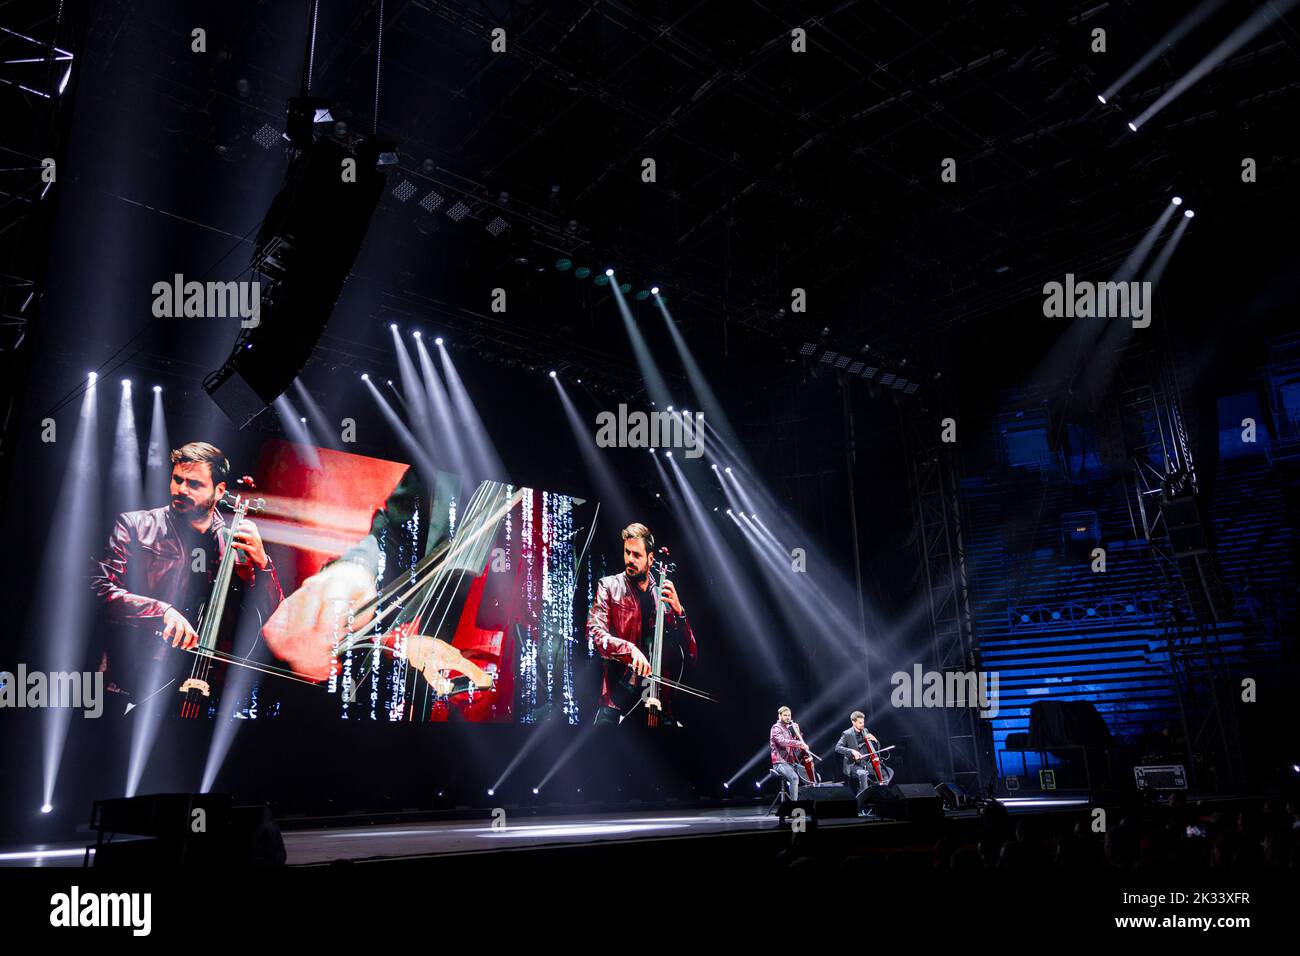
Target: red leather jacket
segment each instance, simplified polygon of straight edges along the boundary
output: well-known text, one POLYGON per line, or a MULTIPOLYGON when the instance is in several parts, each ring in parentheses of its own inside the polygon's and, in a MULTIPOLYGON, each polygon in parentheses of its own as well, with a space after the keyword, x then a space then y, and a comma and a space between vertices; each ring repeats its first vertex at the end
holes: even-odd
MULTIPOLYGON (((597 652, 605 659, 627 664, 631 661, 631 647, 640 647, 642 628, 640 604, 632 591, 633 585, 624 572, 600 578, 587 621, 587 631, 597 652)), ((665 605, 665 649, 671 646, 666 640, 669 633, 679 638, 687 658, 693 663, 698 657, 697 644, 685 615, 678 615, 670 605, 665 605)), ((610 675, 607 666, 602 679, 602 705, 609 707, 614 706, 609 690, 610 675)), ((668 687, 661 694, 667 707, 668 687)))
MULTIPOLYGON (((125 513, 116 519, 104 557, 97 563, 91 584, 111 631, 98 667, 105 672, 106 685, 118 684, 118 690, 131 690, 120 683, 128 678, 128 669, 117 657, 153 658, 157 652, 172 650, 153 633, 163 627, 163 614, 183 599, 192 559, 173 523, 169 506, 125 513)), ((237 607, 255 607, 264 622, 284 598, 273 564, 263 570, 254 569, 251 583, 236 573, 231 584, 232 599, 227 614, 237 607)), ((226 527, 220 511, 213 514, 212 534, 226 527)), ((225 551, 224 537, 217 534, 218 561, 225 551)))

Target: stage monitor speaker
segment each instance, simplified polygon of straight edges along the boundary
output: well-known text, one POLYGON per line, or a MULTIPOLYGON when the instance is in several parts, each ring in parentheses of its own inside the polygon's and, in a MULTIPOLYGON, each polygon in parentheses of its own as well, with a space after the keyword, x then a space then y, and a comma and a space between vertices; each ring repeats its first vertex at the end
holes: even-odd
POLYGON ((95 802, 91 827, 100 833, 93 858, 96 868, 138 869, 151 867, 206 866, 272 867, 284 865, 286 857, 282 834, 266 806, 235 807, 230 794, 156 794, 95 802))
POLYGON ((803 809, 809 820, 814 822, 818 819, 851 818, 856 817, 858 809, 854 793, 851 788, 842 784, 825 783, 813 785, 801 785, 799 789, 800 800, 794 801, 784 799, 779 803, 778 814, 782 822, 797 808, 803 809))
POLYGON ((926 784, 893 784, 883 787, 869 787, 862 795, 863 805, 873 807, 877 818, 920 822, 929 822, 941 820, 943 816, 943 805, 940 797, 933 786, 926 784))
POLYGON ((307 363, 329 319, 362 244, 386 181, 377 163, 381 146, 366 139, 343 142, 323 135, 291 158, 284 184, 271 205, 259 231, 252 256, 252 272, 258 284, 258 309, 255 321, 245 318, 228 360, 203 381, 205 391, 237 427, 243 428, 286 390, 307 363))
POLYGON ((939 796, 944 807, 948 809, 964 809, 973 803, 972 798, 957 784, 950 782, 943 782, 933 788, 939 796))

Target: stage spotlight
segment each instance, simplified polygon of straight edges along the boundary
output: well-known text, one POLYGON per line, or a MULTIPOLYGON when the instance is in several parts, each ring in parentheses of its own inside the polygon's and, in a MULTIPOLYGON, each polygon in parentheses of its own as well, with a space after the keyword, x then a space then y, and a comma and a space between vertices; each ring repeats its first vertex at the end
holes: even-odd
POLYGON ((1184 217, 1189 219, 1194 218, 1195 214, 1193 210, 1189 209, 1184 212, 1184 217))
POLYGON ((590 268, 586 266, 579 266, 574 272, 574 277, 580 279, 585 279, 590 276, 591 272, 590 268))
POLYGON ((716 506, 714 506, 713 511, 716 512, 718 511, 718 507, 716 506))
POLYGON ((301 417, 299 418, 300 422, 305 424, 307 420, 305 417, 301 417))
POLYGON ((658 295, 660 291, 658 285, 651 287, 650 291, 652 295, 658 295))
POLYGON ((393 383, 391 379, 390 380, 386 380, 386 384, 391 387, 393 383))
POLYGON ((495 791, 492 787, 487 790, 487 795, 489 796, 493 796, 495 795, 495 791))
POLYGON ((729 466, 725 468, 725 473, 730 474, 732 473, 732 469, 729 466))
POLYGON ((97 381, 97 372, 90 372, 88 375, 88 381, 93 384, 97 381))
POLYGON ((673 406, 669 406, 668 405, 667 410, 668 413, 672 413, 674 410, 673 406))
POLYGON ((538 795, 540 791, 539 792, 539 788, 535 787, 531 789, 534 795, 538 795))
POLYGON ((440 347, 444 345, 444 339, 441 337, 437 337, 434 344, 440 347))
POLYGON ((607 268, 604 274, 608 277, 612 277, 614 274, 614 270, 611 268, 607 268))
POLYGON ((153 392, 158 393, 160 393, 162 390, 161 386, 157 385, 153 386, 153 392))
POLYGON ((548 372, 549 376, 549 377, 553 379, 557 377, 557 375, 556 371, 552 370, 548 372))
POLYGON ((753 520, 757 520, 757 515, 752 513, 751 512, 750 517, 753 520))
POLYGON ((48 814, 52 812, 53 807, 50 803, 46 803, 41 806, 40 811, 43 814, 48 814))
POLYGON ((651 454, 655 454, 656 452, 656 448, 652 447, 648 450, 651 454))
POLYGON ((364 381, 369 381, 369 378, 368 373, 363 373, 360 378, 364 381))
POLYGON ((555 267, 559 272, 568 271, 572 266, 572 261, 567 258, 561 258, 555 262, 555 267))
POLYGON ((398 327, 396 323, 390 323, 390 329, 393 331, 397 331, 398 327))
POLYGON ((670 458, 672 457, 672 452, 671 450, 666 452, 666 456, 670 458))
POLYGON ((1172 204, 1176 206, 1181 205, 1183 200, 1180 196, 1174 196, 1171 200, 1172 204))
POLYGON ((1107 101, 1104 95, 1098 93, 1097 97, 1099 101, 1103 105, 1105 105, 1107 101))
POLYGON ((711 466, 712 470, 717 470, 718 468, 717 464, 713 463, 711 466))
POLYGON ((1138 127, 1131 121, 1126 124, 1131 131, 1136 132, 1138 127))
POLYGON ((121 380, 121 385, 125 388, 131 388, 131 380, 126 379, 121 380))
POLYGON ((725 782, 723 782, 722 786, 723 784, 724 789, 729 789, 729 783, 725 782))
POLYGON ((413 334, 413 337, 418 340, 419 338, 420 340, 422 336, 420 331, 416 330, 413 334))

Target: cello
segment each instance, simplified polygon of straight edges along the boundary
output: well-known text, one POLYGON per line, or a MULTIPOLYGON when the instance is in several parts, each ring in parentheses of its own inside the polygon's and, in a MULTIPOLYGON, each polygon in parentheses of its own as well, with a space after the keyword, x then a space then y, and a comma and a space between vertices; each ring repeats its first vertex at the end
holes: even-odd
MULTIPOLYGON (((200 715, 204 700, 211 697, 210 676, 213 658, 217 656, 217 645, 237 552, 231 543, 240 523, 249 511, 260 511, 265 505, 264 499, 253 500, 235 492, 228 492, 221 502, 233 508, 230 526, 220 532, 225 539, 223 554, 214 579, 209 599, 201 609, 197 644, 190 650, 195 656, 189 677, 181 685, 178 691, 182 694, 181 717, 194 718, 200 715)), ((252 480, 245 478, 240 484, 252 491, 252 480)))
MULTIPOLYGON (((867 752, 867 758, 869 762, 869 776, 875 775, 871 785, 887 786, 893 778, 895 772, 890 768, 884 766, 880 755, 883 751, 879 751, 872 745, 872 738, 864 733, 864 741, 867 752)), ((891 747, 884 750, 892 749, 891 747)))
MULTIPOLYGON (((817 784, 817 777, 815 771, 814 758, 821 759, 810 750, 804 750, 802 756, 802 762, 810 784, 817 784)), ((791 721, 791 726, 794 731, 796 737, 802 744, 804 741, 799 727, 796 722, 791 721)))

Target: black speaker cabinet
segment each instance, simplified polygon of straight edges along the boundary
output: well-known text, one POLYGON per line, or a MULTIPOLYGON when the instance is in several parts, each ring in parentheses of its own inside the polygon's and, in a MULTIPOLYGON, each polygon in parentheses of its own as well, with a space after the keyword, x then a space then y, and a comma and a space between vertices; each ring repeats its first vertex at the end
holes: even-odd
POLYGON ((943 808, 941 799, 933 786, 926 784, 895 784, 885 787, 870 787, 861 795, 864 805, 873 808, 877 818, 918 822, 930 822, 942 820, 943 808))

